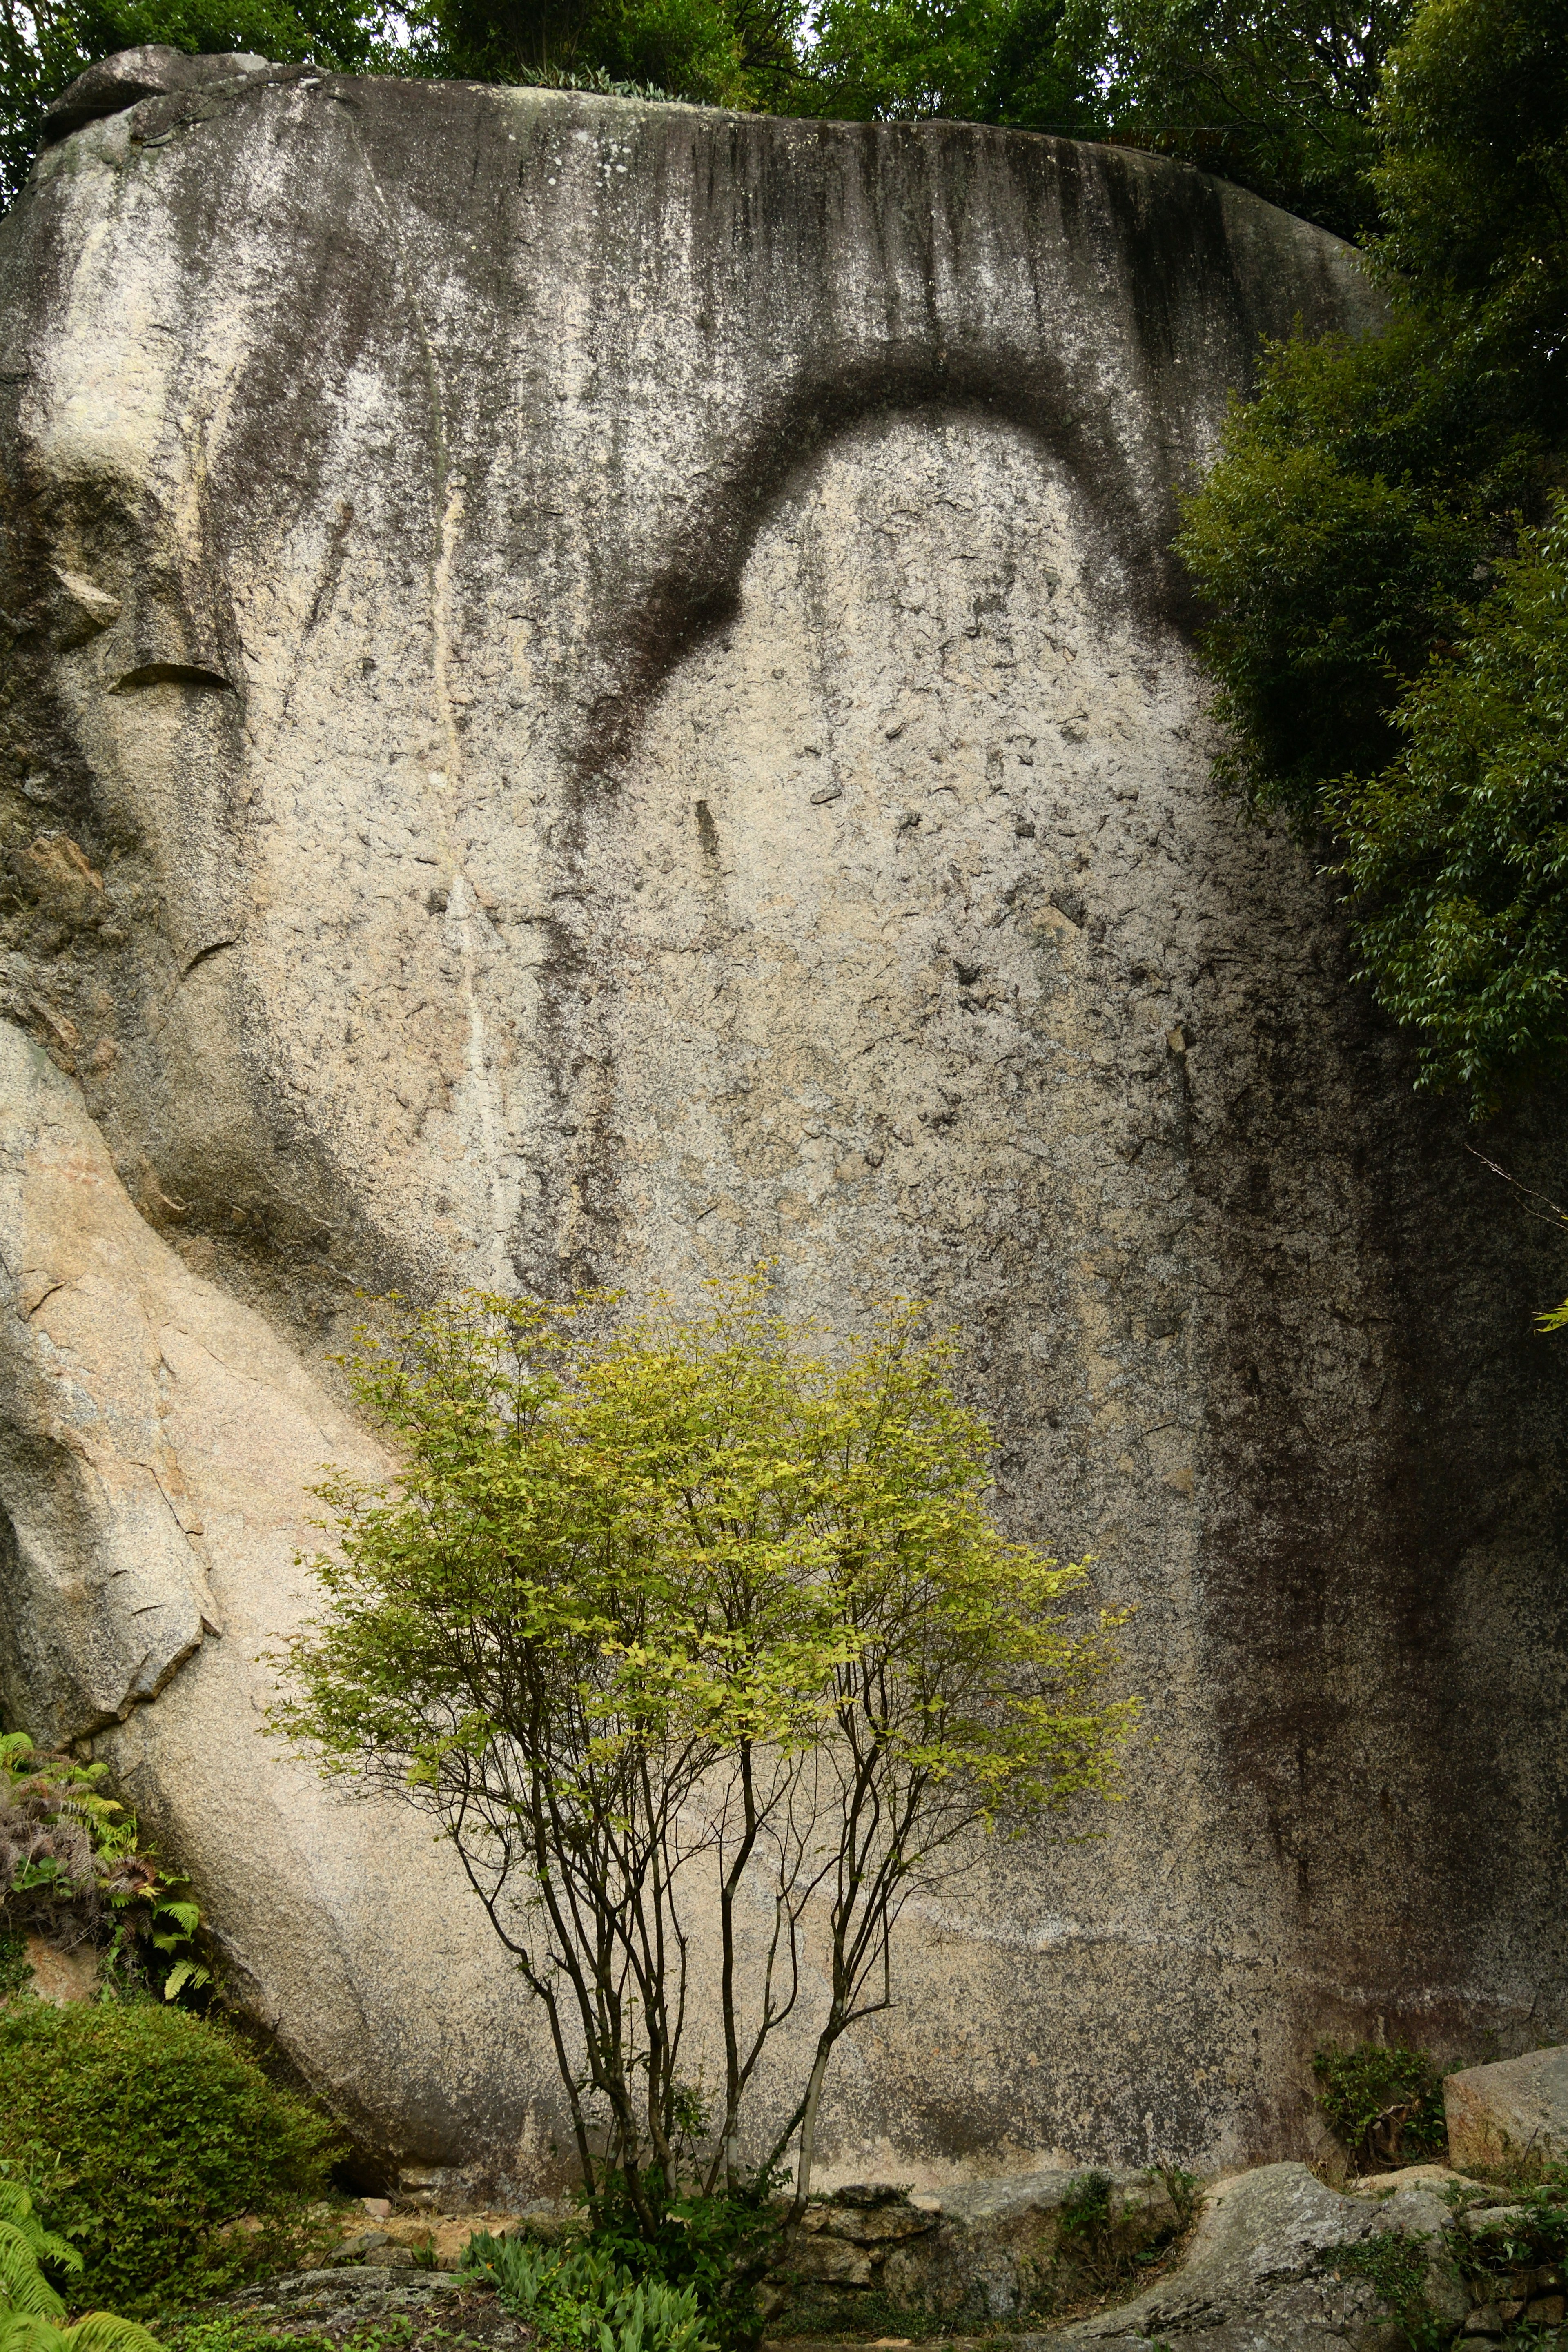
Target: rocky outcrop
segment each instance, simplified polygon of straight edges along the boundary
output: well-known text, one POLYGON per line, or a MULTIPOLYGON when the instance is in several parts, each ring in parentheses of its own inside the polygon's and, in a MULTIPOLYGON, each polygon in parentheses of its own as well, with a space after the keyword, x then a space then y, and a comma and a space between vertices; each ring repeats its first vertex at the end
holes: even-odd
POLYGON ((1142 2295, 1068 2328, 1025 2339, 1037 2352, 1048 2346, 1086 2352, 1197 2337, 1208 2352, 1321 2352, 1325 2341, 1364 2352, 1403 2339, 1373 2269, 1348 2259, 1379 2238, 1409 2239, 1426 2256, 1418 2286, 1424 2312, 1450 2336, 1468 2312, 1470 2300, 1441 2238, 1455 2218, 1447 2205, 1427 2189, 1403 2189, 1383 2204, 1335 2193, 1298 2163, 1279 2163, 1224 2182, 1209 2195, 1182 2265, 1142 2295))
POLYGON ((73 81, 45 110, 43 124, 45 145, 53 144, 89 123, 121 114, 144 99, 223 85, 271 70, 266 58, 248 53, 190 56, 166 44, 151 44, 117 53, 94 64, 73 81))
MULTIPOLYGON (((1172 521, 1266 335, 1376 320, 1351 254, 1260 202, 1152 157, 953 124, 828 126, 547 93, 132 58, 103 66, 0 230, 0 469, 7 675, 0 702, 0 987, 5 994, 2 1700, 8 1721, 96 1742, 167 1855, 193 1874, 257 2011, 385 2162, 525 2197, 552 2183, 552 2069, 457 1870, 412 1820, 330 1797, 260 1735, 272 1652, 298 1616, 318 1465, 382 1465, 331 1363, 369 1290, 611 1282, 677 1297, 768 1258, 784 1307, 841 1325, 893 1291, 925 1295, 961 1334, 968 1392, 996 1423, 999 1508, 1137 1607, 1125 1669, 1151 1730, 1103 1842, 993 1845, 908 1914, 897 2004, 837 2061, 821 2121, 829 2179, 928 2186, 1057 2159, 1234 2158, 1296 2144, 1302 2046, 1326 2031, 1539 2039, 1560 1926, 1552 1740, 1563 1356, 1520 1337, 1562 1281, 1351 987, 1330 892, 1307 856, 1218 801, 1172 521)), ((1494 1149, 1527 1181, 1557 1143, 1518 1131, 1494 1149)))
POLYGON ((1563 2156, 1568 2149, 1568 2046, 1536 2050, 1515 2059, 1455 2072, 1445 2078, 1443 2089, 1450 2152, 1458 2167, 1509 2170, 1529 2161, 1563 2156))
POLYGON ((888 2186, 847 2186, 810 2207, 774 2265, 771 2293, 798 2329, 806 2315, 824 2331, 858 2325, 868 2293, 897 2310, 933 2313, 961 2327, 1018 2320, 1037 2303, 1075 2216, 1091 2200, 1099 2240, 1123 2262, 1175 2236, 1184 2218, 1169 2184, 1157 2171, 1123 2168, 1092 2174, 1059 2167, 910 2194, 888 2186))

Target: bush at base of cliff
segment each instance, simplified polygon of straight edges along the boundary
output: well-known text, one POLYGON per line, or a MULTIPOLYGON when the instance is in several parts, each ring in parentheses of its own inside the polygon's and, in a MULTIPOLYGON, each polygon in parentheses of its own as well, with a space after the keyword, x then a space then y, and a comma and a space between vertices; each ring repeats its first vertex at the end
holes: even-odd
POLYGON ((1359 2171, 1369 2172, 1418 2161, 1447 2160, 1447 2144, 1441 2076, 1427 2053, 1397 2044, 1363 2043, 1348 2050, 1321 2049, 1313 2058, 1317 2104, 1359 2171))
POLYGON ((247 2266, 248 2241, 223 2242, 220 2225, 246 2212, 278 2218, 321 2191, 337 2148, 331 2126, 297 2098, 272 2084, 221 2030, 192 2016, 143 2002, 57 2008, 24 1998, 0 2013, 0 2157, 35 2182, 50 2227, 74 2242, 83 2256, 80 2298, 132 2312, 218 2290, 247 2266))

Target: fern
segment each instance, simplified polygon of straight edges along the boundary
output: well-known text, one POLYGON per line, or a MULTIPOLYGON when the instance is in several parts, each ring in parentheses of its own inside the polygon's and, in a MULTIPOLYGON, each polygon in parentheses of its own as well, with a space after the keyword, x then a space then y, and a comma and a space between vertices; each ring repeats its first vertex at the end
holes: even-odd
POLYGON ((82 2269, 82 2257, 67 2240, 45 2229, 35 2215, 30 2193, 18 2182, 0 2178, 0 2223, 7 2224, 21 2235, 37 2261, 73 2272, 82 2269))
POLYGON ((90 2313, 73 2326, 62 2326, 48 2318, 0 2309, 0 2352, 163 2352, 153 2337, 136 2323, 105 2313, 90 2313))
POLYGON ((150 2334, 134 2323, 104 2312, 91 2313, 73 2326, 64 2326, 65 2304, 39 2269, 45 2260, 70 2272, 82 2269, 82 2258, 68 2242, 44 2228, 34 2212, 29 2193, 16 2182, 0 2178, 0 2352, 163 2352, 150 2334))
POLYGON ((693 2290, 650 2279, 637 2279, 608 2255, 585 2246, 546 2247, 517 2236, 499 2238, 480 2231, 469 2239, 462 2258, 462 2270, 494 2282, 503 2305, 531 2326, 542 2345, 568 2352, 712 2352, 693 2290))
POLYGON ((0 2318, 21 2316, 57 2319, 64 2316, 64 2302, 46 2280, 38 2265, 37 2257, 20 2232, 8 2223, 0 2222, 0 2318))
POLYGON ((46 2230, 34 2215, 30 2193, 16 2182, 0 2178, 0 2326, 19 2319, 54 2322, 64 2317, 65 2305, 43 2274, 40 2263, 47 2261, 68 2271, 80 2271, 81 2258, 68 2242, 46 2230))

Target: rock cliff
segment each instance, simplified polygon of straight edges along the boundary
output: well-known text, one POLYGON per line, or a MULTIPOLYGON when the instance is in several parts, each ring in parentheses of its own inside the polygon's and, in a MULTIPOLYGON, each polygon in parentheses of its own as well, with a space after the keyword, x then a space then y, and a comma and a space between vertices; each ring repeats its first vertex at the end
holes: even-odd
MULTIPOLYGON (((4 921, 4 1708, 41 1736, 91 1738, 205 1900, 257 2011, 373 2147, 410 2164, 476 2166, 525 2190, 549 2174, 552 2106, 542 2040, 448 1858, 403 1816, 329 1798, 258 1734, 269 1648, 297 1610, 314 1465, 381 1460, 344 1410, 329 1360, 363 1286, 669 1285, 774 1261, 782 1302, 842 1324, 892 1290, 926 1295, 963 1332, 972 1393, 995 1420, 1000 1508, 1138 1607, 1128 1674, 1150 1702, 1128 1802, 1099 1844, 991 1853, 910 1923, 900 2006, 839 2062, 824 2132, 839 2177, 928 2180, 1049 2157, 1233 2158, 1296 2146, 1310 2037, 1385 2022, 1464 2050, 1548 2038, 1540 1985, 1561 1982, 1560 1832, 1562 1354, 1530 1338, 1529 1309, 1564 1287, 1446 1110, 1416 1105, 1398 1048, 1367 1019, 1312 859, 1217 802, 1171 524, 1265 333, 1372 322, 1371 298, 1343 247, 1255 200, 1156 158, 963 126, 828 126, 519 90, 343 79, 241 59, 163 89, 142 52, 47 152, 0 234, 0 480, 9 664, 0 725, 4 921)), ((1529 1177, 1552 1142, 1521 1131, 1503 1149, 1529 1177)))

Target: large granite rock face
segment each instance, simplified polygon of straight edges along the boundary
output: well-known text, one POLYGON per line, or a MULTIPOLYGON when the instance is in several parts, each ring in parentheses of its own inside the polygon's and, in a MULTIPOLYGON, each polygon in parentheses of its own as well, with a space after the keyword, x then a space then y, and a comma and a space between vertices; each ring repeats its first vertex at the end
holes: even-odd
MULTIPOLYGON (((999 1507, 1139 1606, 1128 1654, 1151 1730, 1102 1843, 992 1849, 910 1916, 898 2007, 843 2055, 824 2116, 830 2177, 928 2182, 1050 2158, 1232 2158, 1294 2144, 1304 2043, 1329 2029, 1540 2041, 1560 1937, 1558 1698, 1563 1354, 1529 1338, 1529 1310, 1564 1286, 1447 1111, 1416 1105, 1400 1052, 1368 1022, 1312 861, 1217 801, 1170 527, 1263 333, 1370 322, 1370 299, 1344 247, 1258 202, 1153 158, 965 127, 826 126, 532 92, 350 80, 228 60, 59 139, 0 232, 0 433, 9 671, 0 724, 5 1001, 5 1710, 45 1736, 95 1736, 164 1846, 193 1872, 260 2015, 388 2155, 535 2188, 547 2177, 553 2111, 542 2040, 454 1869, 415 1822, 332 1800, 257 1735, 270 1647, 296 1612, 316 1463, 379 1464, 328 1362, 362 1286, 698 1284, 771 1257, 783 1305, 845 1324, 892 1290, 923 1293, 961 1329, 972 1395, 995 1417, 999 1507)), ((1495 1147, 1526 1180, 1550 1165, 1550 1136, 1495 1147)))

